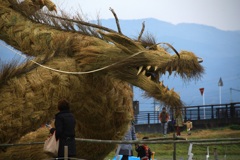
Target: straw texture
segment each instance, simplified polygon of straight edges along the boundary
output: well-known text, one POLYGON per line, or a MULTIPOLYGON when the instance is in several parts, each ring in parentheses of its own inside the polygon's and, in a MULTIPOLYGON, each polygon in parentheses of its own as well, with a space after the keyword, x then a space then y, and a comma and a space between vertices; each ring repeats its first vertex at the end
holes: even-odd
MULTIPOLYGON (((26 0, 19 3, 15 0, 0 0, 0 38, 8 44, 28 56, 28 60, 20 65, 16 60, 0 66, 0 143, 13 143, 35 141, 44 141, 48 135, 48 131, 40 126, 52 120, 57 112, 57 102, 61 99, 67 99, 70 103, 71 109, 77 121, 76 138, 121 140, 128 128, 129 123, 133 118, 133 112, 132 103, 133 99, 132 84, 144 90, 146 96, 155 98, 168 107, 179 108, 184 106, 178 93, 164 85, 159 79, 161 74, 169 73, 180 76, 183 80, 198 79, 202 76, 204 69, 199 63, 198 58, 194 53, 187 51, 178 52, 170 45, 163 47, 157 44, 151 36, 142 37, 143 29, 137 41, 122 34, 118 20, 117 22, 119 33, 98 24, 92 24, 84 21, 79 13, 73 20, 63 13, 57 16, 44 10, 45 5, 49 11, 56 11, 56 6, 49 0, 26 0), (174 50, 175 54, 169 54, 168 49, 174 50)), ((35 145, 31 146, 9 147, 3 149, 4 152, 0 152, 0 157, 4 159, 30 159, 37 159, 46 157, 42 149, 43 145, 35 145)), ((112 144, 97 144, 85 142, 77 142, 77 157, 80 158, 101 160, 116 147, 112 144)), ((116 14, 111 10, 116 18, 116 14)))

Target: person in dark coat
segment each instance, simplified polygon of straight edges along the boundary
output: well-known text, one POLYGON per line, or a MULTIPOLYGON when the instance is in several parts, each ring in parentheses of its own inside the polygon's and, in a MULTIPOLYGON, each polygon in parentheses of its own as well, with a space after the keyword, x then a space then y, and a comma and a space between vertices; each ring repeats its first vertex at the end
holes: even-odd
POLYGON ((73 115, 70 111, 69 103, 65 100, 60 100, 58 103, 58 108, 59 112, 55 115, 55 128, 53 128, 49 131, 53 134, 54 131, 56 131, 55 136, 56 134, 56 140, 60 140, 59 141, 58 158, 63 157, 64 157, 64 146, 68 146, 68 157, 75 157, 76 155, 76 151, 75 132, 75 127, 76 123, 75 119, 73 115))

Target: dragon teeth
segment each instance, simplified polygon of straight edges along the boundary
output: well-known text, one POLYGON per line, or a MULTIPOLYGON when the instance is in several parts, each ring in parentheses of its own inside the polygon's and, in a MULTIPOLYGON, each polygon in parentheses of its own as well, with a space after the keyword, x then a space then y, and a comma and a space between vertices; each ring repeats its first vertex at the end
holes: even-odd
POLYGON ((165 93, 166 92, 168 91, 168 90, 167 86, 166 88, 163 89, 165 93))
POLYGON ((138 71, 137 74, 138 76, 140 74, 143 68, 143 66, 140 66, 138 71))
POLYGON ((163 81, 162 81, 159 83, 161 87, 162 85, 163 87, 163 81))
POLYGON ((176 70, 178 73, 180 71, 179 67, 177 67, 176 70))
POLYGON ((146 68, 148 71, 151 67, 152 66, 147 66, 146 68))

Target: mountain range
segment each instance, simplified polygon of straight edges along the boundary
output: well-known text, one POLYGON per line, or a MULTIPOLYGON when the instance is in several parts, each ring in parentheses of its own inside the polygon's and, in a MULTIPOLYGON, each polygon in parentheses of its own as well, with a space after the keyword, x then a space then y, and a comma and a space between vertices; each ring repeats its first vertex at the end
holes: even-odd
MULTIPOLYGON (((131 38, 137 38, 142 28, 142 23, 145 22, 145 29, 144 34, 148 33, 154 36, 157 42, 166 42, 172 45, 177 51, 186 50, 194 52, 199 57, 203 58, 202 64, 205 69, 205 73, 200 80, 184 81, 178 77, 166 76, 161 77, 161 80, 170 87, 180 94, 182 100, 186 106, 209 104, 214 104, 234 102, 240 102, 240 30, 234 31, 224 31, 210 26, 188 23, 182 23, 176 25, 155 19, 149 18, 147 19, 125 20, 119 20, 121 29, 124 35, 126 35, 131 38), (220 77, 223 82, 223 86, 218 86, 218 84, 220 77), (199 88, 204 88, 204 95, 200 94, 199 88)), ((140 110, 151 110, 157 105, 154 105, 155 99, 142 97, 143 91, 138 88, 134 87, 134 100, 139 101, 140 106, 140 110)), ((0 45, 0 60, 5 61, 11 60, 14 54, 2 45, 0 45)), ((101 24, 112 29, 117 30, 115 19, 102 19, 101 24)), ((157 103, 158 107, 162 105, 157 103)))

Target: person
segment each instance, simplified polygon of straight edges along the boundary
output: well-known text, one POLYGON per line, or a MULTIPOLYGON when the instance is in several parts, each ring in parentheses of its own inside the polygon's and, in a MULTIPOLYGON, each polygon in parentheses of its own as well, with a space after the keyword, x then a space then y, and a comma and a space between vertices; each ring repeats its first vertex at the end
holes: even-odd
MULTIPOLYGON (((137 157, 140 157, 140 160, 151 160, 151 155, 153 154, 150 148, 147 144, 143 144, 139 146, 139 144, 138 146, 137 144, 135 149, 138 154, 137 157)), ((147 137, 143 137, 142 140, 146 140, 149 138, 147 137)))
POLYGON ((175 118, 175 124, 176 132, 176 136, 180 136, 181 135, 180 131, 181 133, 180 129, 181 130, 180 128, 182 127, 184 123, 183 120, 181 111, 178 107, 175 111, 174 120, 175 118))
POLYGON ((55 130, 55 132, 56 140, 60 140, 59 141, 58 158, 63 157, 64 157, 64 146, 68 146, 68 157, 75 157, 76 155, 76 151, 75 132, 75 127, 76 123, 75 119, 73 115, 70 111, 70 109, 68 101, 64 100, 60 100, 58 103, 58 108, 59 112, 55 115, 55 120, 54 125, 55 123, 55 128, 51 128, 50 131, 51 134, 53 134, 55 130))
POLYGON ((163 106, 162 111, 159 115, 159 119, 161 123, 161 127, 163 135, 166 136, 168 127, 169 114, 167 112, 165 106, 164 108, 163 106))
MULTIPOLYGON (((119 155, 123 155, 122 156, 121 160, 128 160, 129 156, 132 156, 133 155, 132 144, 121 144, 118 146, 117 153, 115 154, 119 155)), ((135 140, 137 139, 136 136, 135 128, 133 120, 130 124, 130 128, 129 129, 125 135, 123 139, 124 140, 135 140)))
POLYGON ((191 135, 191 130, 193 126, 191 121, 189 120, 185 123, 184 123, 186 126, 187 130, 187 134, 190 135, 191 135))

